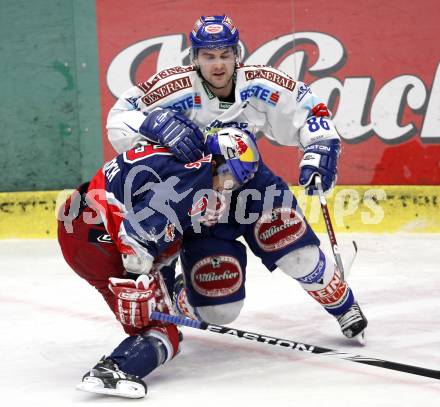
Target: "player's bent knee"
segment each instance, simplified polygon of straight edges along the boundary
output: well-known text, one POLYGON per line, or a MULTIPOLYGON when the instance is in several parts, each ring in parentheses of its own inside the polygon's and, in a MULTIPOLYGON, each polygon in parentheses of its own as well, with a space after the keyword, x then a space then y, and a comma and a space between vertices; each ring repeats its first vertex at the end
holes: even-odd
POLYGON ((301 279, 309 275, 318 266, 325 266, 325 256, 318 246, 314 245, 309 245, 290 252, 276 262, 277 266, 285 273, 295 279, 301 279))
POLYGON ((204 306, 196 307, 196 311, 199 317, 204 321, 212 324, 216 324, 221 325, 228 324, 234 321, 239 315, 245 301, 241 300, 225 304, 209 306, 204 306))
POLYGON ((332 258, 322 252, 318 246, 308 246, 289 253, 278 261, 277 264, 284 272, 297 280, 307 293, 325 308, 332 315, 341 315, 350 308, 354 301, 353 293, 347 284, 343 279, 332 258))
POLYGON ((317 245, 303 247, 289 253, 277 261, 277 266, 284 272, 298 281, 307 291, 312 290, 317 290, 322 289, 322 284, 330 282, 335 277, 336 269, 333 259, 326 255, 317 245))

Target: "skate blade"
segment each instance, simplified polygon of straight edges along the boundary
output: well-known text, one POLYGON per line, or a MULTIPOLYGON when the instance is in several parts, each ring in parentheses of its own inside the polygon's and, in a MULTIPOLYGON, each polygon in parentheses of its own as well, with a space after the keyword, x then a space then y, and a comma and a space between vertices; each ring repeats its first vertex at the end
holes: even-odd
POLYGON ((360 345, 364 346, 366 345, 365 330, 363 331, 355 337, 353 339, 357 341, 360 345))
POLYGON ((108 388, 104 387, 104 383, 98 378, 92 377, 87 377, 83 382, 76 386, 76 389, 82 391, 98 394, 101 394, 119 397, 130 398, 143 398, 146 394, 143 386, 137 383, 134 383, 130 381, 122 380, 117 383, 116 388, 108 388))

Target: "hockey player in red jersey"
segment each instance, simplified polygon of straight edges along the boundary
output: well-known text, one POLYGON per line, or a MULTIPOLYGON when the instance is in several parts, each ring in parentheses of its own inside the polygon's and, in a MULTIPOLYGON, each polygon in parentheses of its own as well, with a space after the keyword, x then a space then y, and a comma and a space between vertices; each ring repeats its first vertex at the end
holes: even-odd
MULTIPOLYGON (((59 211, 58 239, 65 259, 72 269, 100 292, 128 335, 108 357, 104 358, 84 377, 79 389, 92 392, 135 398, 144 397, 147 387, 142 378, 177 354, 179 347, 179 333, 176 326, 150 320, 150 312, 154 310, 170 313, 172 305, 167 293, 172 290, 174 279, 173 263, 180 250, 182 236, 187 229, 203 220, 210 199, 214 199, 214 212, 218 195, 226 188, 238 187, 253 177, 259 166, 259 155, 255 140, 250 133, 236 129, 225 129, 222 133, 209 136, 222 150, 213 155, 207 145, 204 156, 198 161, 186 164, 178 160, 164 147, 145 142, 107 162, 96 174, 91 181, 78 188, 59 211)), ((163 118, 172 127, 182 131, 184 118, 173 114, 163 118)))

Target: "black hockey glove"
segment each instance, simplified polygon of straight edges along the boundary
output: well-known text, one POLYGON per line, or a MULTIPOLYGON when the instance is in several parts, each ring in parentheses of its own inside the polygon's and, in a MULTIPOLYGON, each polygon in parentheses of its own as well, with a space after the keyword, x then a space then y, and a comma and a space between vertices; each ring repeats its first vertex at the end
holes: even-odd
POLYGON ((202 152, 204 144, 204 137, 198 126, 182 114, 169 109, 157 108, 149 113, 139 129, 139 133, 151 141, 162 145, 168 147, 171 152, 181 161, 186 162, 193 162, 199 160, 202 156, 202 152))

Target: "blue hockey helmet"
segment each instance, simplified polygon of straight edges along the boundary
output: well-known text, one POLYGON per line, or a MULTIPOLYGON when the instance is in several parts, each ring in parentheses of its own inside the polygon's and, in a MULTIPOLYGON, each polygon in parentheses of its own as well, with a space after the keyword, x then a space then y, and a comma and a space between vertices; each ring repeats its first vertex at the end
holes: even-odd
POLYGON ((210 151, 214 156, 219 155, 223 156, 225 163, 218 168, 224 167, 217 172, 229 171, 239 187, 248 181, 254 176, 258 169, 260 156, 255 137, 251 132, 232 127, 222 129, 216 133, 208 135, 206 142, 210 151))
POLYGON ((231 18, 225 15, 220 16, 201 16, 195 23, 193 30, 189 35, 191 46, 191 59, 196 58, 198 49, 204 48, 213 49, 218 49, 232 47, 238 59, 240 58, 239 35, 239 31, 234 25, 231 18))

